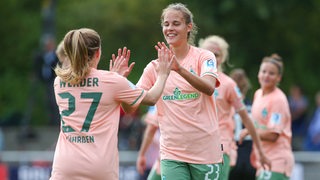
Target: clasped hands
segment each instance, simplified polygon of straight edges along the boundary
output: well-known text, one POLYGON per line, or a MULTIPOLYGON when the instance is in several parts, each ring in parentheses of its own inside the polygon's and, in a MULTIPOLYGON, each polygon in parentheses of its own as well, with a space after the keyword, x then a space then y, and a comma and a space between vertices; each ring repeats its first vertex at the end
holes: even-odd
MULTIPOLYGON (((129 66, 130 53, 131 53, 129 49, 127 49, 127 47, 122 48, 124 49, 120 48, 118 50, 117 56, 113 53, 112 56, 109 62, 109 71, 117 72, 119 74, 125 77, 129 77, 128 76, 131 72, 135 64, 135 62, 131 62, 129 66)), ((157 50, 158 54, 158 59, 159 63, 165 63, 164 66, 168 66, 166 68, 174 70, 176 70, 180 68, 180 66, 172 50, 167 47, 164 42, 158 42, 156 46, 155 44, 155 49, 157 50)), ((161 64, 158 64, 157 71, 159 71, 159 65, 161 64)))

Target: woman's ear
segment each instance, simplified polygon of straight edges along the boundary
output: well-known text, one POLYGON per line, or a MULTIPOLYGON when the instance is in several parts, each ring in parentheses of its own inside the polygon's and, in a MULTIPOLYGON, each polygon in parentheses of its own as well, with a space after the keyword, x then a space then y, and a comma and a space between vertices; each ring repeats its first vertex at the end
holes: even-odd
POLYGON ((187 31, 190 32, 192 31, 193 24, 191 23, 190 22, 187 26, 187 31))
POLYGON ((99 48, 95 53, 94 55, 96 59, 97 57, 99 59, 101 55, 101 48, 99 48))

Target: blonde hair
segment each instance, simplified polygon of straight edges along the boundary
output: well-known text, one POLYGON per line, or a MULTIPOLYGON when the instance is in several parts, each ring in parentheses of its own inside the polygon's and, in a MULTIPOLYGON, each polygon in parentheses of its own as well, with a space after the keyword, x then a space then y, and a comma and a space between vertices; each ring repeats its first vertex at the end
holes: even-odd
POLYGON ((186 24, 192 23, 192 28, 190 32, 188 32, 188 43, 192 45, 195 45, 195 37, 198 31, 198 27, 196 25, 193 20, 193 15, 191 11, 185 5, 181 3, 174 3, 169 5, 164 9, 163 9, 161 17, 161 25, 163 24, 165 13, 166 15, 167 11, 172 10, 180 11, 183 15, 186 24))
POLYGON ((251 86, 250 82, 244 70, 240 68, 235 68, 237 69, 233 69, 230 73, 230 77, 237 83, 237 87, 238 86, 240 90, 243 95, 243 96, 247 96, 246 95, 248 91, 251 87, 251 86))
POLYGON ((229 45, 223 37, 216 35, 212 35, 210 36, 209 36, 204 39, 200 39, 199 42, 199 47, 201 48, 203 47, 205 43, 212 43, 217 45, 221 50, 221 59, 222 61, 220 67, 219 67, 222 72, 222 65, 228 60, 229 56, 229 45))
POLYGON ((58 45, 55 52, 59 60, 59 63, 56 65, 61 67, 59 68, 65 68, 70 65, 70 63, 67 57, 67 55, 64 48, 64 44, 63 39, 58 45))
POLYGON ((101 40, 99 34, 95 31, 91 29, 85 28, 74 30, 69 31, 65 36, 63 40, 63 45, 65 53, 67 57, 70 62, 70 66, 67 69, 56 67, 55 71, 57 75, 65 82, 73 84, 78 84, 89 74, 92 61, 91 61, 95 54, 99 49, 101 45, 101 40))

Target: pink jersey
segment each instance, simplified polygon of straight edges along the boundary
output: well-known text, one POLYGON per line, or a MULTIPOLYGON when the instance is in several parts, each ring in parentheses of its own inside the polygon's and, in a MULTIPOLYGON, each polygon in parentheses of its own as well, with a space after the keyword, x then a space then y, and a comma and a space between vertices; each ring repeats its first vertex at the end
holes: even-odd
MULTIPOLYGON (((215 109, 215 104, 214 99, 199 91, 193 87, 182 77, 178 73, 171 71, 166 83, 165 88, 161 97, 157 103, 157 107, 159 118, 160 136, 160 149, 161 159, 167 159, 200 164, 207 164, 218 163, 222 161, 222 157, 220 137, 218 122, 215 109)), ((197 76, 210 75, 217 78, 216 62, 214 55, 209 51, 191 46, 188 54, 179 64, 197 76)), ((137 85, 145 89, 150 89, 156 80, 157 72, 156 73, 157 59, 147 65, 137 85)), ((220 80, 217 79, 217 86, 220 80)))
POLYGON ((147 124, 152 124, 154 126, 158 127, 159 125, 157 117, 157 110, 156 106, 150 106, 146 115, 145 118, 144 118, 147 124))
MULTIPOLYGON (((260 89, 255 92, 254 99, 252 107, 252 116, 255 121, 255 127, 259 129, 267 129, 279 134, 279 136, 276 142, 262 141, 262 147, 264 151, 271 162, 271 171, 282 173, 290 177, 294 163, 294 159, 291 146, 291 139, 292 135, 291 130, 291 117, 287 99, 284 93, 277 87, 274 91, 269 94, 265 95, 262 94, 262 89, 260 89)), ((260 165, 257 157, 255 164, 259 170, 260 165)), ((258 157, 258 154, 256 148, 254 148, 255 156, 258 157)))
POLYGON ((120 103, 123 102, 129 104, 135 108, 139 105, 146 93, 143 89, 137 88, 128 80, 114 72, 105 71, 101 70, 91 69, 90 75, 78 85, 73 86, 67 83, 62 82, 58 76, 55 80, 54 85, 56 99, 61 116, 61 129, 56 147, 53 163, 53 167, 51 180, 80 179, 83 180, 89 179, 102 180, 108 179, 113 180, 118 180, 119 166, 118 147, 118 141, 117 137, 120 114, 120 103))
POLYGON ((222 72, 218 72, 219 78, 222 83, 221 83, 220 87, 215 89, 214 96, 216 99, 217 108, 218 112, 219 125, 221 136, 221 140, 223 144, 223 152, 229 155, 230 155, 231 149, 233 145, 234 131, 235 127, 233 117, 235 112, 239 111, 240 110, 245 109, 245 106, 242 99, 242 95, 237 85, 232 78, 231 78, 222 72))

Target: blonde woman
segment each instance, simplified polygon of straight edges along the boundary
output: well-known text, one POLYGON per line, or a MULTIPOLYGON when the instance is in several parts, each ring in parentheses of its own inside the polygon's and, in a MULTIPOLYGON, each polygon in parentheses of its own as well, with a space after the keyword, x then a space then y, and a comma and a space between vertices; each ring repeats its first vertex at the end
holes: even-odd
POLYGON ((154 105, 160 96, 170 72, 171 65, 169 57, 171 56, 169 51, 163 48, 158 50, 158 54, 157 79, 153 86, 147 91, 134 85, 124 77, 115 72, 106 71, 97 69, 101 54, 101 40, 99 35, 95 30, 84 28, 68 31, 63 40, 65 52, 71 65, 64 68, 57 66, 55 70, 57 77, 54 83, 55 96, 59 109, 61 117, 61 128, 53 160, 51 180, 79 179, 86 180, 103 180, 101 179, 115 180, 119 179, 119 169, 118 142, 117 137, 121 107, 127 112, 135 110, 139 104, 154 105))
MULTIPOLYGON (((209 51, 193 46, 194 37, 196 33, 196 26, 193 20, 193 16, 189 9, 183 4, 179 3, 175 3, 167 6, 162 12, 161 18, 162 32, 165 39, 175 57, 172 62, 172 72, 167 80, 165 88, 157 104, 158 117, 160 132, 161 178, 166 180, 207 179, 217 179, 220 175, 222 164, 222 155, 218 122, 216 112, 212 111, 215 107, 215 103, 211 96, 213 94, 215 87, 219 86, 219 81, 216 72, 216 60, 213 54, 209 51)), ((156 79, 156 69, 157 59, 147 65, 137 85, 145 89, 151 88, 156 79)), ((156 50, 167 46, 163 43, 157 43, 156 50)))
POLYGON ((245 126, 248 130, 256 146, 258 151, 261 158, 261 163, 266 167, 270 166, 270 161, 266 157, 262 149, 260 139, 257 134, 254 127, 253 123, 247 112, 246 107, 243 102, 242 95, 236 83, 230 77, 223 73, 222 66, 226 61, 228 57, 228 51, 229 45, 223 38, 219 36, 214 35, 206 38, 199 43, 199 47, 209 50, 214 53, 217 60, 218 74, 221 81, 222 82, 219 88, 215 89, 214 98, 216 98, 218 114, 219 123, 219 127, 221 134, 221 138, 223 146, 223 156, 224 160, 222 176, 223 180, 229 180, 230 164, 230 157, 232 152, 235 153, 233 146, 234 146, 234 123, 233 116, 236 111, 239 114, 245 126))

